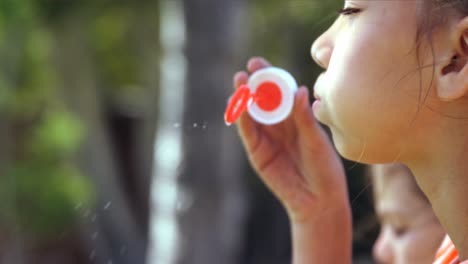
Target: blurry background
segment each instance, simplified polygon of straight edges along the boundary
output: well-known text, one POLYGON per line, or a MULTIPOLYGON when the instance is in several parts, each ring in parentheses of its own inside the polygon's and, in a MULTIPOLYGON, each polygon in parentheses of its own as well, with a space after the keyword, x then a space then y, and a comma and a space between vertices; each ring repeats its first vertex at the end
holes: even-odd
MULTIPOLYGON (((234 128, 224 125, 223 114, 227 99, 232 92, 231 81, 233 73, 244 68, 248 58, 254 55, 264 56, 273 63, 292 72, 299 82, 311 87, 320 70, 312 61, 309 50, 312 42, 334 21, 342 0, 143 0, 135 1, 113 0, 0 0, 0 263, 102 263, 106 264, 129 263, 193 263, 198 264, 221 263, 290 263, 290 242, 288 220, 281 206, 250 169, 234 128)), ((354 263, 370 263, 370 249, 376 235, 377 227, 362 165, 344 161, 347 170, 354 221, 354 263)))

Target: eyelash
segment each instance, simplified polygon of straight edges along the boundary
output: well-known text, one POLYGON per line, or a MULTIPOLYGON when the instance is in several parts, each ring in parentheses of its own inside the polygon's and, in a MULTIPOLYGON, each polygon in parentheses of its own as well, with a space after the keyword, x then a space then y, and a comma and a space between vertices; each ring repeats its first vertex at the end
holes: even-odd
POLYGON ((360 10, 362 9, 347 7, 349 8, 345 8, 338 10, 338 13, 341 15, 351 15, 356 14, 362 11, 360 10))

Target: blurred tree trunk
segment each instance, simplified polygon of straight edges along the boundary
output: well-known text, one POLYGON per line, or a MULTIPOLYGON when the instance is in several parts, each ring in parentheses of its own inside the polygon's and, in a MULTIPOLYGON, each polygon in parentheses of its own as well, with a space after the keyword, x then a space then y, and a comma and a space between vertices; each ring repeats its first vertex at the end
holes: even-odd
POLYGON ((95 208, 80 208, 82 227, 79 239, 81 248, 85 258, 75 263, 145 263, 148 234, 149 201, 152 153, 152 144, 154 136, 157 95, 158 68, 157 63, 157 11, 154 6, 136 3, 134 12, 138 14, 135 20, 130 24, 132 35, 131 41, 139 52, 138 59, 141 65, 140 86, 132 95, 126 94, 112 98, 99 84, 86 30, 86 13, 72 12, 54 25, 54 30, 56 41, 56 52, 55 57, 62 80, 62 97, 71 110, 80 118, 86 130, 86 140, 78 160, 80 166, 93 182, 97 193, 97 204, 95 208))
MULTIPOLYGON (((7 74, 1 77, 6 78, 7 83, 17 83, 19 78, 20 70, 19 63, 21 56, 21 52, 23 48, 25 37, 23 25, 9 26, 4 39, 6 48, 0 51, 0 61, 2 61, 0 71, 7 74)), ((15 142, 22 139, 15 135, 15 126, 17 122, 11 118, 7 104, 7 101, 3 98, 0 102, 0 177, 7 177, 7 173, 11 168, 12 160, 14 160, 14 153, 16 149, 15 142)), ((23 242, 18 226, 2 226, 0 232, 0 263, 22 263, 24 250, 22 247, 23 242)), ((0 84, 0 94, 8 98, 13 93, 5 83, 0 84)), ((6 203, 14 206, 16 202, 16 197, 11 195, 6 203)), ((13 190, 13 194, 16 194, 15 190, 13 190)), ((15 186, 13 183, 9 186, 15 186)))
POLYGON ((232 75, 236 70, 239 52, 244 44, 242 38, 243 19, 244 3, 240 0, 185 0, 184 3, 187 31, 186 54, 188 63, 187 91, 185 95, 186 106, 183 121, 186 127, 184 138, 184 163, 179 182, 193 200, 191 206, 179 216, 180 231, 182 235, 182 252, 178 264, 238 263, 238 257, 243 237, 240 227, 244 225, 246 208, 245 191, 242 174, 245 160, 241 158, 240 143, 234 127, 228 127, 224 124, 223 115, 227 99, 232 92, 232 75))
MULTIPOLYGON (((89 262, 105 263, 106 260, 116 261, 124 258, 117 253, 123 248, 132 254, 143 255, 145 253, 138 253, 133 247, 138 245, 142 246, 135 220, 131 212, 130 205, 126 199, 123 187, 119 182, 120 174, 115 154, 116 147, 112 144, 103 105, 100 96, 93 65, 89 52, 84 44, 88 42, 83 26, 85 21, 79 14, 70 14, 63 19, 62 23, 56 25, 55 34, 57 42, 56 49, 56 55, 58 67, 61 71, 64 99, 70 106, 72 111, 79 116, 86 129, 86 138, 79 162, 84 173, 89 175, 97 192, 97 208, 87 208, 83 210, 83 231, 81 235, 82 245, 89 256, 89 262), (93 237, 96 231, 97 237, 93 237)), ((128 260, 117 263, 132 263, 128 260)))

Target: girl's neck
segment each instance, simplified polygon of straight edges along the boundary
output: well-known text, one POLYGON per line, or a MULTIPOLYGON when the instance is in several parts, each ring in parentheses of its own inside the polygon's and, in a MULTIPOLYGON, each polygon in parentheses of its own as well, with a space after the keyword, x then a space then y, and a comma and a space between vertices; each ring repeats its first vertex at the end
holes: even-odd
POLYGON ((430 153, 436 153, 430 156, 429 162, 414 161, 408 164, 415 176, 418 183, 430 201, 436 215, 452 240, 459 253, 461 260, 468 260, 468 159, 468 137, 467 139, 468 131, 464 131, 467 133, 459 133, 460 137, 451 137, 444 140, 435 140, 436 144, 430 153))

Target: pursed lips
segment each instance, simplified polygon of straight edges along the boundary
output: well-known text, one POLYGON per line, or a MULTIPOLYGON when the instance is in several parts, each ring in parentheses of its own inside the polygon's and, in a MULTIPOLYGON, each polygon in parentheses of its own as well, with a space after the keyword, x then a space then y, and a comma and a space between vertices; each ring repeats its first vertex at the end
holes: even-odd
POLYGON ((321 100, 321 96, 319 95, 318 91, 317 91, 321 80, 324 74, 325 73, 321 73, 317 79, 314 86, 314 98, 317 100, 321 100))
POLYGON ((314 91, 314 97, 316 100, 320 100, 321 99, 319 95, 314 91))

